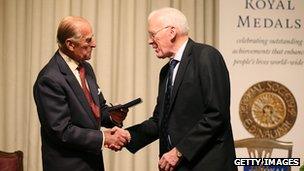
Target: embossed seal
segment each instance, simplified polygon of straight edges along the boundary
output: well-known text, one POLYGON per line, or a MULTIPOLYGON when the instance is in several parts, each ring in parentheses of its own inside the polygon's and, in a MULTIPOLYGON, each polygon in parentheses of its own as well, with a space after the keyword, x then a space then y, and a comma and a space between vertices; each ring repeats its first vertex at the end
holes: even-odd
POLYGON ((258 138, 266 138, 275 139, 281 137, 291 130, 296 120, 297 114, 297 106, 296 101, 292 93, 283 85, 277 82, 271 81, 264 81, 255 84, 248 89, 241 98, 239 112, 241 120, 246 130, 253 135, 258 138))

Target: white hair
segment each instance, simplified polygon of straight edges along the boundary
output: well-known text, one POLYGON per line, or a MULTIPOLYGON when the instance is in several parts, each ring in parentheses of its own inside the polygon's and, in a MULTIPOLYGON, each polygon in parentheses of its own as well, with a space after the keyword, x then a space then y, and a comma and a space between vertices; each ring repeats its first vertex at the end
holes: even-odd
POLYGON ((154 16, 158 16, 159 18, 163 23, 164 24, 168 26, 173 26, 178 28, 179 30, 180 28, 181 33, 184 34, 188 35, 189 29, 189 27, 187 19, 183 13, 175 8, 165 7, 151 12, 148 17, 148 21, 154 16))

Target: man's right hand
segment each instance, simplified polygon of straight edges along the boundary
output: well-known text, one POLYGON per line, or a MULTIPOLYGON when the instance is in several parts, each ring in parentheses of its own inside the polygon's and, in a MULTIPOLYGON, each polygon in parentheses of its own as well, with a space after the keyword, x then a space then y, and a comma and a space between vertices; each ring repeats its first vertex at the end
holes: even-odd
POLYGON ((129 108, 120 108, 109 112, 110 115, 112 120, 116 126, 121 127, 123 126, 123 122, 125 119, 129 110, 127 109, 129 108))
POLYGON ((105 138, 104 144, 106 148, 108 148, 112 150, 117 151, 121 150, 126 144, 130 142, 131 138, 131 137, 128 131, 125 130, 115 126, 115 127, 111 128, 113 129, 103 131, 105 138))

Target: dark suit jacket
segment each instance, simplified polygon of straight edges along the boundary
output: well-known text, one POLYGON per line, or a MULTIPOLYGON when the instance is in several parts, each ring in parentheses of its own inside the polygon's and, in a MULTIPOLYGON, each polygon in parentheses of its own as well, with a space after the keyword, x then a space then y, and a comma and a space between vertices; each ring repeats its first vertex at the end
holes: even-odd
POLYGON ((49 62, 40 72, 34 86, 34 96, 41 125, 42 151, 43 170, 48 171, 98 171, 104 170, 102 152, 101 154, 102 134, 99 129, 101 125, 108 127, 113 126, 108 114, 106 102, 101 93, 98 96, 98 87, 94 73, 89 63, 85 62, 84 65, 86 72, 86 79, 90 89, 93 99, 98 106, 100 106, 102 118, 100 124, 96 121, 79 83, 67 64, 57 51, 49 62))
MULTIPOLYGON (((168 132, 171 137, 172 145, 178 149, 182 153, 183 157, 178 166, 178 171, 200 171, 204 170, 209 171, 224 171, 236 170, 233 161, 235 157, 235 152, 231 127, 230 122, 230 88, 229 75, 223 59, 220 53, 214 48, 210 46, 197 43, 189 39, 183 54, 176 76, 173 89, 169 112, 170 115, 168 127, 168 132)), ((148 144, 158 139, 160 134, 160 126, 163 116, 163 108, 168 67, 168 63, 160 70, 159 85, 159 89, 157 103, 152 117, 140 124, 128 128, 131 134, 131 141, 127 148, 134 153, 148 144)), ((164 152, 160 150, 160 155, 164 152)))

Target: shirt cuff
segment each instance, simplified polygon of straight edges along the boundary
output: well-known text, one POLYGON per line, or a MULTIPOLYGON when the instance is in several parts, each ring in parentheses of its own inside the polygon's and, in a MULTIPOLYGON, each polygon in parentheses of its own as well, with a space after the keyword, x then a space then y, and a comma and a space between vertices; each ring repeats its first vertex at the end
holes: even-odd
POLYGON ((100 150, 102 151, 104 147, 104 144, 105 138, 104 134, 102 130, 100 130, 102 134, 102 140, 101 149, 100 150))

